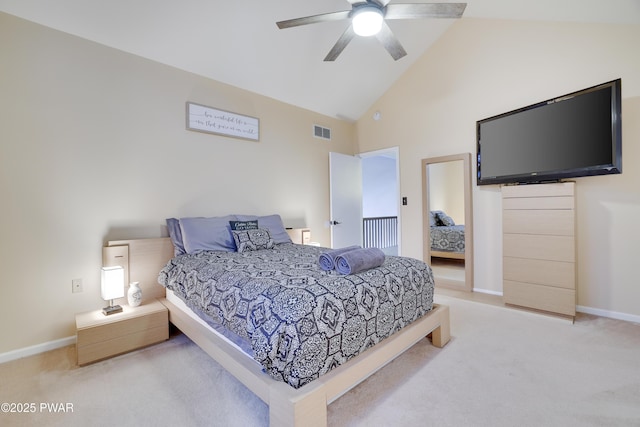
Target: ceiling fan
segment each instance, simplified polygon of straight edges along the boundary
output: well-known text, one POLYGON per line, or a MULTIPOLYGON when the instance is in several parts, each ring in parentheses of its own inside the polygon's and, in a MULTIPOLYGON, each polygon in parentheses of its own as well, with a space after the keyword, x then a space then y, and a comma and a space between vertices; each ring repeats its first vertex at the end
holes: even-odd
POLYGON ((385 21, 392 19, 448 18, 460 18, 466 7, 467 3, 424 3, 388 4, 390 0, 347 0, 352 6, 351 10, 327 13, 276 22, 277 26, 282 29, 322 22, 345 20, 350 19, 351 23, 324 59, 324 61, 335 61, 348 44, 356 35, 367 36, 375 35, 392 57, 397 60, 405 56, 406 52, 385 21))

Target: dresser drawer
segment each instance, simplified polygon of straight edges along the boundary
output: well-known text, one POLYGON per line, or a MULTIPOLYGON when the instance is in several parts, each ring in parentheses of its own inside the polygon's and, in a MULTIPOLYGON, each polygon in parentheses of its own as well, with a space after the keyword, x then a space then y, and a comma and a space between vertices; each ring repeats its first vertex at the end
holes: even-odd
POLYGON ((505 199, 513 198, 526 199, 534 198, 547 199, 554 199, 566 197, 574 198, 575 189, 575 182, 562 182, 564 183, 544 184, 534 184, 510 186, 504 186, 501 188, 502 196, 505 199))
POLYGON ((532 308, 571 316, 575 316, 576 295, 575 290, 547 286, 527 283, 515 282, 506 280, 503 282, 504 292, 504 303, 509 304, 532 308))
POLYGON ((515 209, 522 210, 574 210, 574 198, 571 196, 564 196, 562 197, 533 197, 511 198, 503 198, 503 210, 511 210, 515 209))
POLYGON ((571 289, 575 288, 575 263, 521 258, 503 257, 503 276, 504 280, 511 281, 524 282, 571 289))
POLYGON ((543 260, 548 260, 575 263, 575 241, 573 236, 554 236, 538 235, 516 234, 504 234, 503 239, 503 255, 506 257, 529 258, 543 260))
POLYGON ((574 215, 574 210, 503 210, 503 232, 506 233, 547 235, 566 236, 572 236, 575 234, 574 215))

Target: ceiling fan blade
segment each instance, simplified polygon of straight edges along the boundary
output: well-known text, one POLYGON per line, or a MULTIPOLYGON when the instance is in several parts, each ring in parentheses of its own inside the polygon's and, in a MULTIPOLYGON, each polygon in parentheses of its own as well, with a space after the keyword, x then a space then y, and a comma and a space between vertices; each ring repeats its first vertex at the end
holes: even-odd
POLYGON ((348 19, 351 11, 337 11, 339 12, 334 12, 322 14, 299 18, 282 21, 277 22, 276 25, 281 29, 289 28, 299 26, 316 23, 323 22, 336 21, 341 20, 348 19))
POLYGON ((390 4, 386 6, 385 19, 406 19, 429 18, 460 18, 465 10, 467 3, 417 3, 415 4, 390 4))
POLYGON ((335 61, 337 58, 345 48, 350 41, 354 38, 355 34, 352 25, 350 25, 341 36, 331 50, 324 59, 324 61, 335 61))
POLYGON ((352 6, 356 5, 368 3, 376 3, 382 6, 386 6, 391 0, 345 0, 348 1, 352 6))
POLYGON ((396 61, 401 58, 407 55, 406 51, 404 49, 387 24, 384 21, 381 30, 376 36, 378 40, 382 43, 385 48, 393 58, 396 61))
MULTIPOLYGON (((371 0, 345 0, 348 1, 353 7, 353 5, 364 4, 368 2, 371 2, 371 0)), ((373 2, 381 4, 383 6, 384 6, 389 3, 390 0, 376 0, 373 2)))

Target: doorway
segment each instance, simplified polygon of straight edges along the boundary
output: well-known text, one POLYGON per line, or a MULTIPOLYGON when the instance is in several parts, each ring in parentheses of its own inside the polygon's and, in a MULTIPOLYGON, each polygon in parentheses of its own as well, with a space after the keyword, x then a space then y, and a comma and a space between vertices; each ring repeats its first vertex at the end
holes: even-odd
POLYGON ((386 149, 363 153, 358 156, 362 159, 362 178, 363 240, 363 246, 378 246, 387 255, 400 255, 400 196, 399 173, 399 147, 386 149))
POLYGON ((337 248, 354 244, 379 247, 388 255, 400 255, 400 225, 399 147, 390 148, 363 153, 353 156, 349 156, 337 153, 330 153, 330 210, 331 217, 328 223, 331 227, 332 247, 337 248))

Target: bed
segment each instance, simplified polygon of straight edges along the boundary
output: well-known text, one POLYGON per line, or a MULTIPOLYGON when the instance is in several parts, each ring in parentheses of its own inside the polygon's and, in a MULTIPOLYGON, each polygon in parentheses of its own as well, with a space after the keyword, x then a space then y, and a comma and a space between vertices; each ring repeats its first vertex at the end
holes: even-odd
POLYGON ((465 226, 460 224, 455 224, 454 220, 443 211, 437 210, 435 211, 430 211, 430 238, 431 256, 442 258, 459 259, 463 260, 465 255, 465 226))
POLYGON ((254 393, 269 405, 271 426, 326 425, 326 406, 427 335, 438 348, 449 341, 449 307, 432 303, 433 281, 430 268, 420 261, 402 257, 386 257, 382 266, 349 276, 320 271, 316 261, 321 248, 282 241, 267 249, 262 248, 242 252, 205 250, 176 256, 176 245, 170 238, 109 241, 106 249, 118 249, 118 258, 106 256, 103 260, 104 265, 123 263, 130 281, 145 283, 144 298, 158 298, 169 310, 170 321, 254 393), (214 278, 219 288, 206 287, 206 279, 214 278), (310 320, 314 317, 324 320, 315 326, 310 320), (247 336, 254 353, 247 349, 247 336), (213 319, 202 314, 214 314, 213 319))

